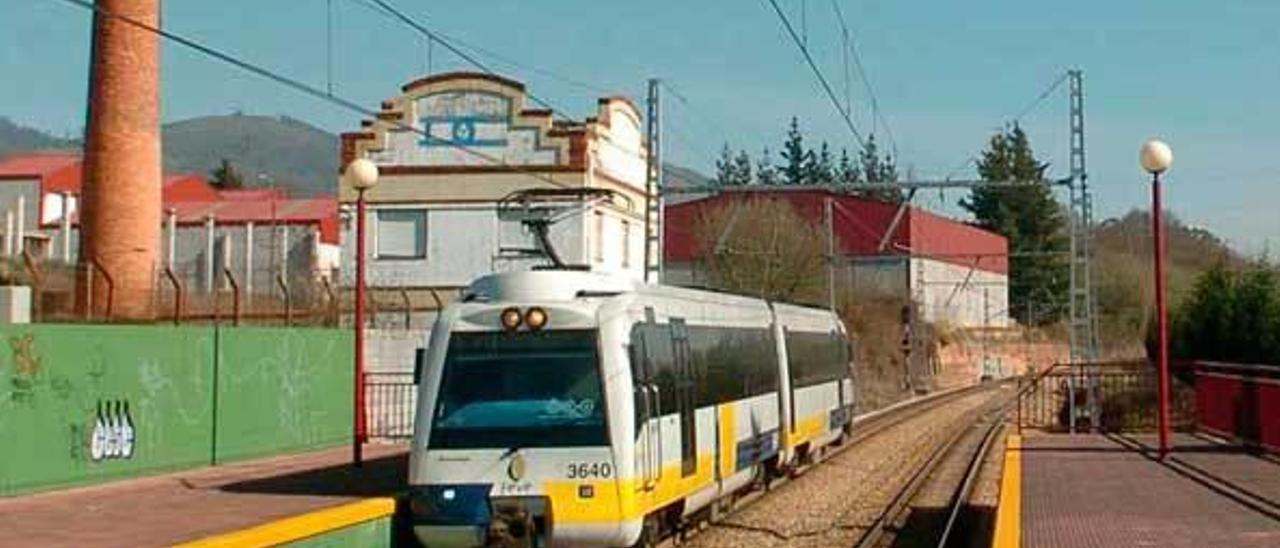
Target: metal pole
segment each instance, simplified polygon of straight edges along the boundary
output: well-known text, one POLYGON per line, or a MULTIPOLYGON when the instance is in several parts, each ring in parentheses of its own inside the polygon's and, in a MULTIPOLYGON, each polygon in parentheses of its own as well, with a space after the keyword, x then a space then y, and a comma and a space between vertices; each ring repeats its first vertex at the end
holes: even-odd
POLYGON ((366 253, 365 246, 366 232, 364 191, 360 190, 357 195, 356 267, 356 281, 354 311, 355 360, 354 375, 354 405, 353 464, 357 467, 362 466, 362 445, 365 433, 364 408, 364 349, 365 268, 366 253))
POLYGON ((253 255, 254 241, 254 223, 250 221, 245 224, 245 261, 244 280, 243 282, 246 305, 251 306, 253 290, 254 259, 253 255))
POLYGON ((17 199, 16 224, 15 232, 14 253, 17 255, 21 255, 25 249, 25 235, 26 213, 25 196, 19 195, 17 199))
POLYGON ((1158 361, 1159 423, 1159 452, 1161 459, 1169 452, 1170 404, 1170 386, 1168 356, 1168 326, 1165 293, 1164 262, 1164 231, 1162 217, 1162 201, 1160 175, 1155 172, 1152 183, 1152 214, 1154 251, 1153 249, 1158 333, 1157 357, 1158 361))
POLYGON ((71 204, 72 194, 68 192, 62 192, 62 216, 60 225, 61 237, 61 258, 64 263, 70 263, 71 254, 70 247, 71 225, 70 217, 71 213, 71 204))
POLYGON ((832 200, 829 195, 824 202, 824 221, 826 233, 826 248, 827 276, 828 308, 834 312, 836 308, 835 277, 835 260, 834 227, 832 204, 832 200))
POLYGON ((214 281, 214 266, 215 262, 214 258, 215 250, 215 229, 216 225, 214 216, 210 215, 206 217, 206 235, 205 288, 207 294, 213 294, 215 288, 214 281))

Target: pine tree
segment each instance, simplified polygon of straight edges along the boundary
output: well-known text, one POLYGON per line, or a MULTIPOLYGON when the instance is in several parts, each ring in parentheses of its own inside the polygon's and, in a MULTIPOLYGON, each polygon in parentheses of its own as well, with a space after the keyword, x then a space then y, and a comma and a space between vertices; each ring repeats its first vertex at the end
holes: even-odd
POLYGON ((835 169, 835 178, 839 185, 846 186, 855 184, 861 180, 860 173, 858 169, 854 167, 853 163, 848 154, 848 150, 842 148, 839 162, 835 169))
POLYGON ((1035 158, 1027 136, 1018 126, 992 136, 977 166, 982 180, 1021 182, 1015 186, 975 187, 968 198, 961 201, 961 206, 972 213, 979 226, 1007 237, 1010 254, 1009 309, 1020 322, 1037 321, 1041 324, 1055 321, 1063 311, 1069 275, 1066 259, 1056 254, 1067 252, 1068 242, 1065 236, 1065 217, 1061 205, 1054 199, 1050 187, 1041 182, 1048 166, 1035 158), (1024 318, 1029 302, 1034 304, 1036 318, 1024 318))
MULTIPOLYGON (((874 134, 868 136, 868 138, 858 156, 858 165, 854 167, 856 171, 860 171, 861 180, 870 183, 890 183, 897 182, 898 178, 896 167, 893 157, 887 154, 882 157, 879 151, 874 134)), ((864 198, 887 202, 899 202, 903 200, 902 190, 895 188, 887 189, 875 189, 859 191, 857 195, 864 198)))
POLYGON ((760 185, 770 186, 778 184, 778 170, 773 164, 769 148, 764 146, 761 157, 756 164, 756 177, 755 182, 760 185))
POLYGON ((781 152, 784 163, 781 169, 781 184, 790 185, 800 185, 805 183, 806 167, 807 160, 811 153, 804 146, 803 137, 798 125, 798 119, 793 117, 781 152))
POLYGON ((752 184, 752 163, 750 158, 745 151, 739 151, 733 161, 733 184, 736 186, 746 186, 752 184))
POLYGON ((221 189, 237 189, 244 187, 242 175, 238 172, 227 158, 222 158, 218 167, 210 171, 210 184, 221 189))
POLYGON ((831 153, 827 143, 823 142, 818 152, 809 151, 806 158, 805 169, 805 184, 810 185, 823 185, 832 183, 834 179, 834 167, 831 153))
POLYGON ((727 143, 725 143, 716 162, 716 175, 714 179, 717 186, 724 187, 732 185, 734 167, 733 162, 732 153, 727 143))

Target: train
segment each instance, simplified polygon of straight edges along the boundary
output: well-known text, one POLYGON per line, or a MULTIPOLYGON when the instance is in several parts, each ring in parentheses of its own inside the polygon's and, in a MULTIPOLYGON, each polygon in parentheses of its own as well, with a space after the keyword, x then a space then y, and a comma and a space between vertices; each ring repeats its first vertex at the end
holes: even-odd
POLYGON ((621 276, 581 271, 538 270, 493 274, 479 278, 438 315, 418 367, 419 386, 408 478, 407 513, 416 537, 428 547, 477 546, 653 546, 665 536, 732 503, 736 496, 799 468, 848 438, 854 407, 853 346, 840 319, 832 311, 705 290, 642 283, 621 276))

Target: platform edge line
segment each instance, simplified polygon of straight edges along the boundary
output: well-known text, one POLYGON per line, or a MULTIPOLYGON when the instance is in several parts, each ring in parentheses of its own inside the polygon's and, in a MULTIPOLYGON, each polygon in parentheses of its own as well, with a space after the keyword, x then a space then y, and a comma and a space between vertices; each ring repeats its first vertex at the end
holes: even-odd
POLYGON ((1020 548, 1021 538, 1021 436, 1014 434, 1007 437, 999 496, 995 530, 992 540, 991 548, 1020 548))
POLYGON ((396 503, 395 498, 373 498, 289 517, 238 530, 174 545, 178 548, 194 548, 272 546, 293 542, 392 515, 395 511, 396 503))

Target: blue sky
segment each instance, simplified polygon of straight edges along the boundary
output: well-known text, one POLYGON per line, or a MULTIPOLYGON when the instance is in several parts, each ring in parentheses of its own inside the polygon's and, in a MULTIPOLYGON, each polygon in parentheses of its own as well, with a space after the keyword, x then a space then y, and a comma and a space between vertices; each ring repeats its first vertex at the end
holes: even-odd
MULTIPOLYGON (((1149 135, 1170 141, 1177 159, 1168 179, 1168 207, 1190 223, 1206 226, 1247 251, 1259 252, 1280 243, 1280 213, 1273 199, 1280 184, 1280 110, 1274 106, 1280 91, 1280 3, 1273 0, 1076 0, 1071 2, 1034 0, 840 0, 840 4, 900 151, 900 168, 922 178, 942 177, 980 149, 992 131, 1035 99, 1060 73, 1073 66, 1085 70, 1089 165, 1100 217, 1146 205, 1148 190, 1135 151, 1149 135)), ((851 147, 851 138, 765 0, 606 2, 389 0, 431 28, 521 62, 520 68, 481 54, 494 69, 528 83, 532 91, 574 117, 588 114, 598 93, 548 77, 530 67, 640 98, 647 77, 664 77, 689 103, 667 98, 668 159, 708 172, 722 142, 752 151, 779 143, 787 121, 794 114, 812 137, 851 147)), ((0 0, 0 115, 57 133, 76 131, 82 124, 87 70, 89 14, 59 0, 0 0)), ((326 86, 326 0, 166 0, 166 28, 322 87, 326 86)), ((425 39, 363 6, 363 0, 332 0, 335 19, 334 89, 337 94, 372 107, 424 72, 468 68, 437 44, 429 58, 425 39)), ((294 116, 334 132, 358 128, 358 116, 169 45, 164 52, 164 119, 233 112, 294 116)), ((809 47, 840 96, 845 90, 838 31, 830 0, 778 0, 798 28, 804 20, 809 47)), ((1022 121, 1040 155, 1064 176, 1067 162, 1067 101, 1065 85, 1022 121)), ((863 131, 876 131, 860 81, 851 82, 856 123, 863 131)), ((952 211, 961 192, 921 195, 922 204, 952 211)))

